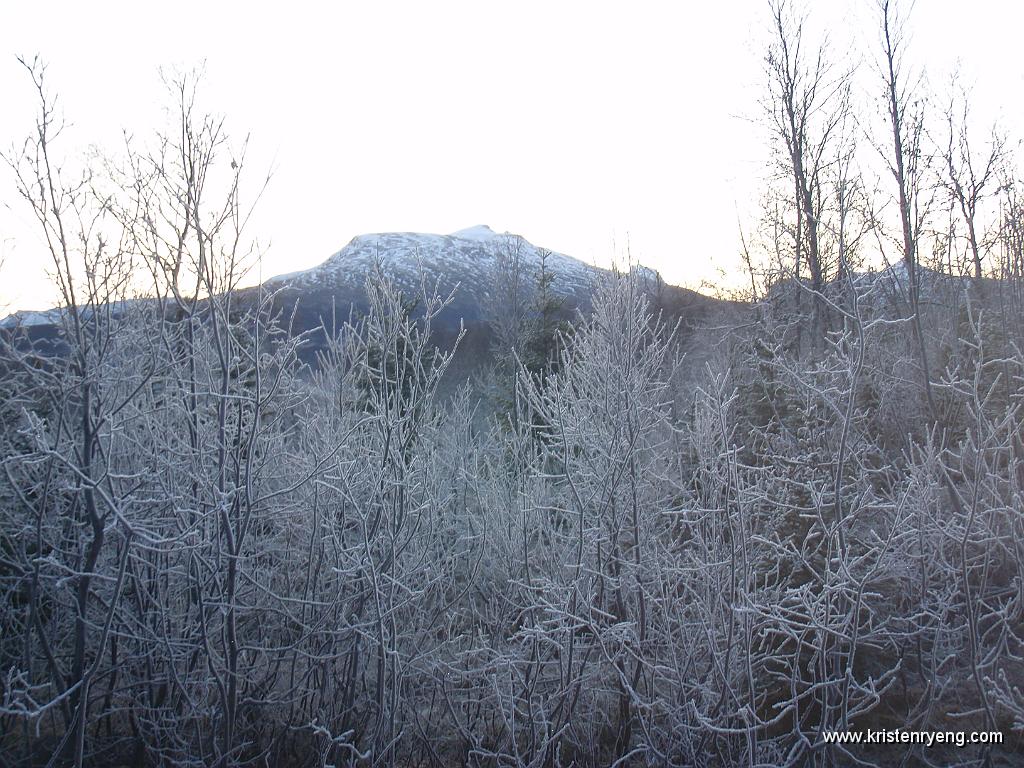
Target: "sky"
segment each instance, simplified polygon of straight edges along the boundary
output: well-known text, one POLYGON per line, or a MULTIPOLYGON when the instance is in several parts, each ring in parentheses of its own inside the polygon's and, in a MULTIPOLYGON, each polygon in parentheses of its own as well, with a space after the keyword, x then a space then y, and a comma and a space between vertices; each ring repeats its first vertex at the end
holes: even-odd
MULTIPOLYGON (((208 3, 7 3, 0 7, 0 147, 7 150, 31 132, 35 113, 30 82, 15 57, 40 55, 69 126, 61 151, 71 156, 92 145, 115 152, 123 129, 140 136, 160 124, 164 97, 158 70, 204 66, 203 103, 226 118, 227 129, 237 141, 250 136, 249 168, 273 174, 249 231, 265 248, 261 269, 265 277, 320 264, 357 234, 390 231, 450 232, 481 223, 601 266, 627 257, 658 270, 671 282, 693 287, 729 279, 739 264, 739 223, 752 228, 769 155, 759 101, 764 91, 763 55, 769 34, 767 0, 720 2, 464 2, 208 3)), ((979 112, 1024 136, 1024 59, 1017 54, 1024 10, 1007 0, 919 0, 913 10, 910 57, 939 86, 958 61, 979 112)), ((53 305, 43 245, 14 189, 8 169, 0 167, 0 313, 53 305)), ((867 69, 877 41, 868 0, 809 2, 811 28, 828 28, 836 53, 867 69)))

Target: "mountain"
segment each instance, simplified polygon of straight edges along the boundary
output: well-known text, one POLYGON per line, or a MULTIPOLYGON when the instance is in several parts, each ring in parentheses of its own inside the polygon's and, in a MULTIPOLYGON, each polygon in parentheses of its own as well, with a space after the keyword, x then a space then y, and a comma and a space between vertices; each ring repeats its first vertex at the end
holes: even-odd
MULTIPOLYGON (((542 249, 517 235, 495 232, 486 226, 476 226, 445 235, 404 232, 359 235, 320 265, 307 270, 276 276, 264 281, 261 287, 243 289, 236 294, 235 306, 245 306, 269 290, 275 293, 275 304, 292 323, 293 331, 311 334, 302 357, 312 364, 325 339, 324 334, 366 309, 366 283, 378 270, 412 298, 427 290, 455 297, 435 321, 435 342, 443 348, 451 344, 463 325, 468 331, 460 357, 472 356, 476 361, 491 354, 488 319, 507 297, 510 282, 518 287, 521 299, 527 300, 537 287, 541 261, 553 279, 549 288, 560 300, 563 317, 570 318, 578 311, 588 311, 596 285, 611 272, 563 254, 542 249)), ((721 303, 693 291, 665 284, 656 272, 641 266, 632 268, 648 291, 655 308, 664 312, 669 321, 680 320, 684 329, 697 323, 721 303)), ((0 331, 21 328, 30 339, 54 339, 61 310, 21 311, 0 321, 0 331)))
MULTIPOLYGON (((495 299, 495 285, 500 267, 518 270, 520 280, 526 288, 533 284, 540 264, 542 250, 517 235, 495 233, 488 226, 477 226, 447 235, 412 233, 383 233, 358 236, 320 265, 308 270, 274 277, 264 282, 264 287, 282 292, 282 298, 297 301, 309 327, 313 324, 311 314, 320 313, 326 319, 331 318, 331 308, 353 305, 360 309, 365 301, 365 283, 378 270, 405 292, 412 295, 422 294, 424 286, 446 296, 454 291, 454 302, 443 314, 456 322, 460 319, 470 323, 485 319, 495 299)), ((555 276, 552 288, 566 303, 574 307, 587 305, 597 275, 604 271, 562 254, 548 252, 546 268, 555 276)))
MULTIPOLYGON (((910 312, 910 293, 911 283, 906 264, 902 261, 897 261, 880 269, 853 272, 848 276, 833 277, 824 284, 823 293, 829 299, 840 300, 847 295, 852 285, 859 297, 861 308, 891 319, 906 317, 910 312)), ((915 270, 919 303, 924 308, 948 308, 962 303, 964 294, 970 292, 975 300, 997 295, 1004 287, 998 279, 986 276, 978 280, 969 275, 944 273, 917 263, 915 270)), ((810 294, 810 280, 804 276, 798 284, 795 278, 789 277, 773 285, 765 298, 776 305, 785 305, 810 294)))
MULTIPOLYGON (((461 349, 477 358, 489 355, 490 339, 488 320, 507 298, 512 283, 518 287, 521 299, 528 300, 537 287, 541 263, 553 279, 549 289, 560 299, 562 315, 569 320, 578 311, 587 311, 597 284, 610 275, 609 271, 534 245, 520 236, 509 233, 497 233, 484 224, 445 235, 417 233, 382 233, 357 236, 323 263, 311 269, 274 277, 264 282, 264 288, 277 291, 279 306, 294 308, 296 328, 308 330, 346 320, 350 309, 365 310, 365 282, 378 270, 411 297, 420 296, 425 288, 444 296, 454 294, 453 302, 437 317, 435 341, 443 348, 452 342, 463 324, 469 331, 461 349)), ((650 294, 653 304, 672 320, 681 319, 686 326, 696 322, 720 302, 692 291, 664 283, 656 272, 644 267, 632 268, 650 294)), ((311 357, 319 346, 315 334, 305 354, 311 357)))
MULTIPOLYGON (((454 290, 467 319, 474 319, 492 298, 493 285, 500 261, 509 262, 517 258, 524 277, 532 277, 540 265, 541 249, 516 235, 495 233, 488 226, 477 226, 447 235, 412 233, 387 233, 360 235, 322 264, 312 269, 271 278, 264 284, 269 287, 290 289, 307 295, 326 290, 336 295, 361 295, 366 279, 373 274, 378 261, 384 274, 393 280, 405 291, 419 292, 421 274, 431 282, 436 281, 439 292, 447 294, 454 290)), ((588 297, 597 269, 560 253, 548 252, 547 268, 555 274, 554 290, 565 298, 578 300, 588 297)))

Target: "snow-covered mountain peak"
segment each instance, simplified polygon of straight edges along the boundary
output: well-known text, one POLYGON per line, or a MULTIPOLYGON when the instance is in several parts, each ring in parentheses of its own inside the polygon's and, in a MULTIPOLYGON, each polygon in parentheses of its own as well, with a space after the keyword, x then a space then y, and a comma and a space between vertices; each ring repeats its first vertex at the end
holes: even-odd
MULTIPOLYGON (((510 233, 497 233, 486 225, 478 225, 446 235, 408 232, 396 232, 359 235, 320 265, 308 270, 272 278, 268 283, 300 289, 339 286, 359 290, 378 262, 384 274, 391 276, 404 289, 418 287, 421 274, 431 281, 440 279, 445 288, 460 286, 461 291, 470 293, 480 300, 489 292, 495 277, 495 271, 504 255, 513 253, 526 281, 532 282, 540 264, 542 250, 521 237, 510 233)), ((547 268, 556 276, 553 290, 564 295, 576 294, 587 295, 599 270, 563 254, 547 252, 547 268)))
POLYGON ((499 237, 488 225, 478 225, 451 233, 451 237, 462 239, 488 242, 499 237))
MULTIPOLYGON (((581 307, 589 303, 595 284, 607 271, 566 255, 538 247, 517 234, 496 232, 487 225, 478 225, 446 234, 389 232, 358 235, 321 264, 312 268, 269 278, 264 285, 275 290, 287 290, 291 296, 302 296, 310 308, 364 300, 366 283, 378 270, 404 292, 417 295, 427 286, 443 295, 455 292, 458 312, 467 317, 483 312, 495 299, 495 290, 503 290, 513 272, 525 292, 533 291, 539 283, 542 265, 549 278, 550 290, 567 300, 565 307, 581 307)), ((52 325, 59 319, 59 312, 53 310, 40 313, 24 312, 0 321, 0 328, 18 325, 52 325)), ((633 270, 654 280, 658 274, 635 264, 633 270)))
POLYGON ((6 328, 38 326, 54 325, 60 321, 60 309, 50 309, 41 311, 29 310, 23 310, 15 312, 1 319, 0 320, 0 328, 6 328))

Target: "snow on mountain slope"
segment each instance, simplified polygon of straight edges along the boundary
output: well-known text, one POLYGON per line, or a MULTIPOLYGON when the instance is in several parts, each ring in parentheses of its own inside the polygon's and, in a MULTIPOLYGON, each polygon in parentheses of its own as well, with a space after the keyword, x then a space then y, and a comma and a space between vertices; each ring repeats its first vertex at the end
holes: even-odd
POLYGON ((23 310, 15 312, 0 320, 0 328, 28 327, 53 325, 60 321, 60 309, 50 309, 41 311, 27 310, 23 310))
MULTIPOLYGON (((328 287, 360 290, 379 259, 382 271, 404 289, 417 289, 420 274, 446 292, 458 286, 460 293, 470 293, 479 300, 486 299, 491 289, 500 259, 518 257, 523 279, 532 283, 540 265, 541 249, 516 235, 496 233, 484 224, 445 235, 414 233, 384 233, 360 235, 322 264, 311 269, 272 278, 265 283, 271 287, 286 287, 298 290, 328 287)), ((563 296, 589 294, 595 276, 602 271, 560 253, 548 252, 547 267, 556 277, 552 289, 563 296)))
MULTIPOLYGON (((51 327, 59 324, 66 310, 59 307, 43 310, 20 310, 0 319, 0 329, 51 327)), ((140 306, 140 302, 146 302, 146 299, 128 299, 114 302, 108 305, 103 305, 110 314, 115 317, 120 316, 126 311, 134 307, 140 306)), ((92 309, 86 307, 79 310, 79 317, 86 320, 92 316, 92 309)))
MULTIPOLYGON (((346 246, 316 267, 266 279, 264 287, 280 292, 281 306, 297 306, 302 327, 317 326, 321 317, 348 316, 347 306, 359 306, 365 299, 365 284, 378 268, 408 295, 420 295, 425 281, 428 292, 435 289, 442 297, 454 292, 456 298, 444 315, 453 322, 486 319, 494 302, 502 297, 492 295, 499 280, 508 283, 502 270, 517 262, 520 285, 526 296, 536 289, 542 254, 546 254, 546 268, 553 278, 550 289, 564 300, 563 308, 567 314, 589 305, 596 283, 607 271, 565 255, 539 248, 520 236, 509 233, 497 233, 483 224, 444 235, 404 232, 357 235, 346 246)), ((18 312, 0 321, 0 328, 45 327, 59 324, 60 310, 54 309, 41 312, 18 312)), ((658 274, 644 267, 634 268, 654 286, 658 274)), ((244 302, 256 289, 241 290, 238 301, 244 302)))
MULTIPOLYGON (((890 305, 894 303, 908 305, 910 294, 910 280, 906 264, 901 261, 897 261, 878 271, 853 273, 853 280, 858 289, 863 292, 865 297, 873 297, 890 305)), ((938 303, 949 302, 956 295, 965 290, 973 283, 973 279, 966 275, 953 275, 940 273, 919 263, 915 268, 920 301, 930 303, 938 303)))

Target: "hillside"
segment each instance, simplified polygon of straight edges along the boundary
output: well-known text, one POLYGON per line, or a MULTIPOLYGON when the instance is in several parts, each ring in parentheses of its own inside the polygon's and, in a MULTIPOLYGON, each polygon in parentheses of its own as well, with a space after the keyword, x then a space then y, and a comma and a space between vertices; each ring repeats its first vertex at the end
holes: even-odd
MULTIPOLYGON (((415 303, 425 291, 453 298, 434 323, 434 344, 447 349, 464 326, 468 330, 454 368, 462 376, 491 355, 491 324, 496 313, 510 301, 529 302, 536 289, 542 259, 551 278, 551 290, 559 302, 561 318, 571 322, 577 311, 588 312, 596 286, 612 272, 533 244, 517 234, 497 233, 483 224, 445 235, 407 232, 362 234, 314 268, 268 278, 261 286, 239 290, 234 304, 244 308, 270 291, 279 310, 287 317, 292 333, 309 335, 300 353, 304 361, 313 365, 325 342, 324 329, 337 331, 347 320, 366 311, 366 282, 380 273, 415 303)), ((663 283, 658 273, 645 267, 633 267, 656 309, 663 311, 670 325, 679 321, 685 333, 723 303, 691 290, 663 283)), ((9 333, 20 328, 28 341, 48 351, 59 337, 60 309, 20 311, 0 320, 0 328, 9 333)), ((129 300, 111 308, 115 315, 136 304, 129 300)))

